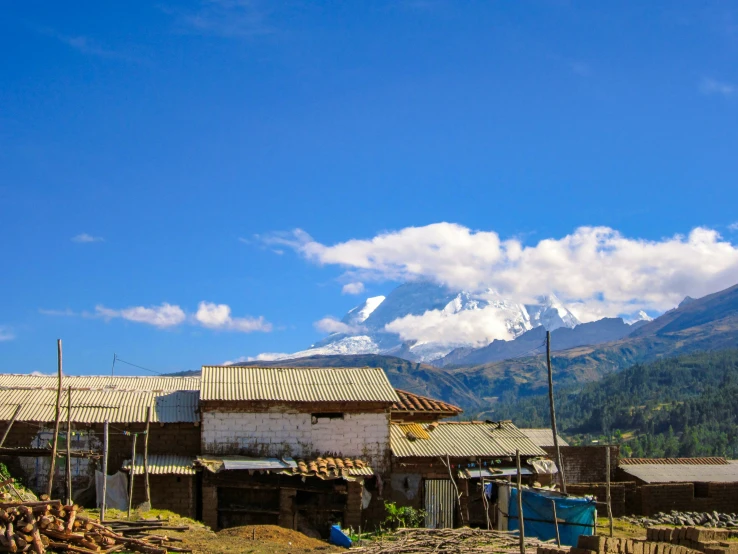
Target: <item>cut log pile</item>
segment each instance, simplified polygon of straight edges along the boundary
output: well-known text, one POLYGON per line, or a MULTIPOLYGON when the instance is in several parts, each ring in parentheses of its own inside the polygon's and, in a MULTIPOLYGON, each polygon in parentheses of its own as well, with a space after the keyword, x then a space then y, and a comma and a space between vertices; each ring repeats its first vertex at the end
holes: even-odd
POLYGON ((186 530, 188 527, 166 527, 162 521, 126 522, 123 526, 119 521, 104 525, 78 513, 78 507, 73 505, 65 506, 58 500, 44 500, 36 502, 8 502, 0 503, 0 552, 32 552, 36 554, 42 554, 46 552, 69 552, 85 554, 112 552, 140 552, 144 554, 167 554, 167 552, 190 552, 190 550, 177 547, 169 544, 178 540, 161 534, 147 535, 145 531, 186 530))
MULTIPOLYGON (((482 553, 520 553, 518 533, 468 528, 446 529, 400 528, 393 533, 350 550, 351 554, 410 554, 433 553, 461 554, 482 553)), ((525 538, 527 552, 535 553, 537 547, 548 544, 534 538, 525 538)))

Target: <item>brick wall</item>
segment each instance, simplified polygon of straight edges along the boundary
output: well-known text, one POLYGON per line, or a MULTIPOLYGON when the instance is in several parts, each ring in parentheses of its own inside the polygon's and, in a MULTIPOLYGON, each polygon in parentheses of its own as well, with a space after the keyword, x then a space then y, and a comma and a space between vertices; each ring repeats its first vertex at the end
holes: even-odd
MULTIPOLYGON (((168 510, 189 518, 195 518, 195 476, 189 475, 150 475, 151 504, 153 508, 168 510)), ((143 475, 135 475, 134 483, 133 506, 137 506, 145 502, 145 480, 143 475)))
POLYGON ((704 512, 711 511, 734 513, 738 510, 738 483, 706 483, 706 496, 694 497, 695 483, 690 483, 643 485, 640 489, 642 501, 642 506, 641 510, 644 515, 650 515, 660 512, 666 512, 671 510, 704 512))
MULTIPOLYGON (((625 483, 621 482, 611 483, 610 491, 612 511, 614 516, 618 517, 629 513, 627 498, 635 493, 636 485, 634 482, 625 483)), ((567 493, 579 496, 594 496, 600 502, 605 503, 607 498, 606 487, 606 483, 583 483, 567 485, 567 493)), ((606 515, 606 506, 598 506, 598 513, 601 515, 606 515)))
MULTIPOLYGON (((605 446, 567 446, 560 448, 567 485, 581 483, 600 483, 606 481, 606 455, 605 446)), ((611 474, 610 480, 614 480, 619 452, 619 446, 610 446, 611 474)), ((554 447, 545 447, 544 449, 552 459, 556 460, 556 453, 554 447)))
POLYGON ((374 469, 380 471, 384 468, 389 447, 389 413, 345 413, 343 418, 321 418, 313 425, 310 413, 254 413, 213 411, 202 413, 202 452, 222 454, 239 453, 261 456, 293 456, 308 457, 327 454, 365 459, 371 463, 374 469))

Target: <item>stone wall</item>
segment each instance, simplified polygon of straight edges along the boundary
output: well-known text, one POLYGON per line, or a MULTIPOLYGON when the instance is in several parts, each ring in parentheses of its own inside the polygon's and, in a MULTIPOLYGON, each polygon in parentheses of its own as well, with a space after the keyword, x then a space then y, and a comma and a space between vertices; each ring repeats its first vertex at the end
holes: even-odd
POLYGON ((344 457, 357 457, 367 460, 375 470, 382 471, 385 466, 389 447, 389 413, 344 413, 342 418, 318 418, 314 424, 310 413, 267 412, 261 413, 207 411, 202 414, 202 451, 211 454, 235 454, 239 453, 257 456, 280 456, 309 457, 328 454, 344 457))

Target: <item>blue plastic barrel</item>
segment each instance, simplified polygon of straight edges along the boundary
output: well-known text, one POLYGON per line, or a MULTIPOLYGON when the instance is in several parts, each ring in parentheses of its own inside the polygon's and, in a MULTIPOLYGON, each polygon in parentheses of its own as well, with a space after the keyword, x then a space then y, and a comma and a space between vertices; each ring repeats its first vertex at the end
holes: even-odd
POLYGON ((332 544, 343 547, 348 548, 352 547, 352 540, 340 529, 339 525, 332 525, 330 531, 329 542, 332 544))

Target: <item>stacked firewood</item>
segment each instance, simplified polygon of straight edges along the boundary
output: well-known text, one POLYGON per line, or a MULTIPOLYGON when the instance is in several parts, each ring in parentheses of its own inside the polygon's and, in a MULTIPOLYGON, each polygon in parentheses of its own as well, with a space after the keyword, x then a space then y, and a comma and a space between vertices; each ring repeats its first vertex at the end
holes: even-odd
POLYGON ((55 552, 93 553, 114 552, 140 552, 146 554, 165 554, 169 551, 180 552, 188 552, 188 550, 171 546, 169 537, 158 535, 151 537, 139 533, 135 536, 114 530, 111 526, 103 525, 78 513, 78 507, 73 505, 66 506, 57 500, 43 500, 36 502, 26 502, 0 503, 0 552, 30 552, 42 554, 48 551, 55 552))

